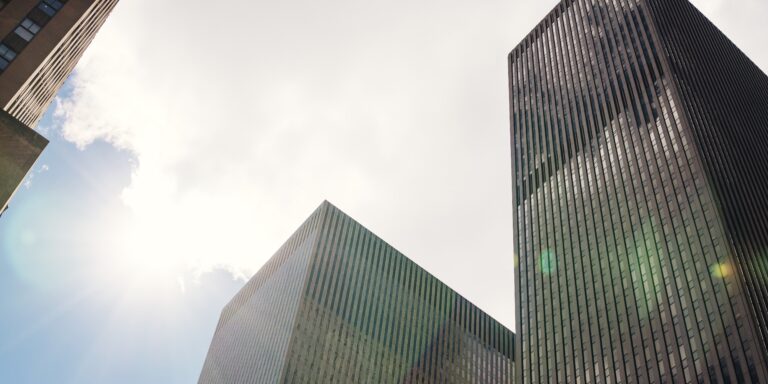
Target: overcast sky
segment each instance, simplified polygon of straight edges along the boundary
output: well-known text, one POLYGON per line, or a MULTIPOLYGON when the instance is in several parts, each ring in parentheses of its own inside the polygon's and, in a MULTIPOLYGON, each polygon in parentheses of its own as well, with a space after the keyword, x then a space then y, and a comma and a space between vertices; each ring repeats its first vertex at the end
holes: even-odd
MULTIPOLYGON (((512 293, 511 192, 506 55, 556 2, 552 1, 490 0, 407 1, 297 0, 274 2, 231 0, 212 4, 208 1, 122 1, 77 70, 74 95, 60 104, 64 137, 82 147, 101 139, 129 152, 135 159, 132 176, 121 197, 132 213, 130 242, 138 246, 129 257, 164 259, 176 268, 189 266, 199 273, 225 267, 240 276, 251 276, 324 198, 332 202, 510 327, 514 327, 512 293)), ((699 0, 695 2, 759 63, 766 63, 766 34, 753 33, 766 14, 766 1, 699 0)), ((107 231, 121 238, 123 229, 106 227, 107 231)))
MULTIPOLYGON (((284 0, 280 1, 122 0, 104 26, 40 128, 53 142, 37 166, 29 186, 23 189, 0 224, 4 264, 19 281, 17 290, 34 288, 42 309, 76 284, 89 287, 29 330, 0 346, 0 355, 8 354, 37 333, 41 343, 53 336, 45 332, 86 332, 77 317, 57 331, 56 317, 74 309, 115 323, 100 324, 98 346, 81 352, 104 366, 102 354, 124 345, 104 335, 121 334, 163 317, 171 329, 183 321, 187 326, 169 341, 160 337, 165 327, 153 328, 164 343, 187 340, 190 357, 172 366, 184 372, 155 382, 188 382, 197 375, 220 308, 325 198, 514 330, 510 161, 506 55, 557 2, 550 0, 368 0, 284 0), (116 309, 105 303, 115 296, 129 302, 116 309), (104 298, 93 293, 106 289, 104 298)), ((768 17, 768 3, 763 0, 693 0, 764 72, 768 65, 768 33, 759 33, 768 17)), ((132 346, 137 370, 142 368, 142 351, 154 345, 149 341, 132 346)), ((101 382, 123 371, 106 364, 101 382)), ((21 314, 4 327, 27 323, 21 314)), ((110 364, 125 369, 125 357, 110 364)), ((73 382, 85 382, 81 371, 73 376, 73 382)), ((15 312, 21 300, 2 309, 15 312)), ((16 383, 25 378, 17 368, 16 383)), ((136 382, 152 382, 149 375, 136 382)))

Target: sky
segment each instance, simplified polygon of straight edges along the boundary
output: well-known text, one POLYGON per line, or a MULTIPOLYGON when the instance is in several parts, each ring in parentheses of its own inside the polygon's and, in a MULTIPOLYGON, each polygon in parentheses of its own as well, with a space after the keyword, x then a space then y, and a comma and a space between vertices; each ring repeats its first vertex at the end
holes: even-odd
MULTIPOLYGON (((506 55, 555 4, 554 0, 369 0, 284 1, 122 0, 104 26, 37 129, 52 141, 0 221, 0 383, 191 383, 197 379, 222 307, 322 201, 327 199, 510 328, 514 330, 510 161, 506 55)), ((695 4, 765 71, 768 67, 768 33, 756 33, 768 17, 768 3, 763 0, 694 0, 695 4)))

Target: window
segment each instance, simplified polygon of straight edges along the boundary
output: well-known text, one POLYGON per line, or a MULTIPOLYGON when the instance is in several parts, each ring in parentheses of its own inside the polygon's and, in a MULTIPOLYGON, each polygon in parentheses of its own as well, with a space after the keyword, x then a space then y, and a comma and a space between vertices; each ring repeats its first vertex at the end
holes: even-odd
POLYGON ((22 22, 22 26, 34 34, 37 34, 41 28, 38 24, 27 18, 24 18, 26 19, 22 22))
POLYGON ((50 17, 54 16, 56 12, 56 9, 55 9, 46 3, 42 2, 38 4, 38 8, 50 17))
POLYGON ((34 36, 32 33, 20 26, 16 28, 15 33, 20 37, 26 41, 30 41, 34 36))
POLYGON ((10 64, 10 62, 14 60, 17 54, 16 52, 4 44, 0 43, 0 71, 4 71, 10 64))
POLYGON ((61 1, 55 0, 42 0, 41 4, 42 3, 51 7, 56 10, 60 10, 61 9, 63 5, 61 1))
POLYGON ((2 58, 9 62, 15 59, 16 55, 17 55, 16 52, 4 44, 0 44, 0 58, 2 58))
POLYGON ((59 10, 61 9, 63 5, 60 1, 56 0, 43 0, 38 4, 38 8, 51 17, 59 10))
POLYGON ((15 33, 20 37, 26 41, 30 41, 40 30, 41 28, 39 25, 28 18, 25 18, 22 22, 20 26, 16 28, 15 33))

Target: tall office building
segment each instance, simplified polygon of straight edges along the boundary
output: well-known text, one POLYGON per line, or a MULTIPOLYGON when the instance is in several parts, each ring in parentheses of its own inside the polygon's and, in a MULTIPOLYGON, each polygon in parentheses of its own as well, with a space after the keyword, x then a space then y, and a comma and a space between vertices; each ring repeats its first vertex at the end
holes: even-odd
POLYGON ((768 382, 768 198, 768 77, 686 0, 563 0, 510 54, 511 127, 513 151, 517 308, 518 381, 528 383, 552 382, 587 383, 768 382))
POLYGON ((31 130, 39 120, 118 0, 0 0, 0 107, 10 115, 0 114, 0 214, 6 209, 9 199, 48 142, 31 130), (13 122, 14 118, 22 123, 13 122))
POLYGON ((199 380, 201 384, 226 383, 512 383, 514 334, 332 205, 325 201, 268 262, 224 308, 199 380))

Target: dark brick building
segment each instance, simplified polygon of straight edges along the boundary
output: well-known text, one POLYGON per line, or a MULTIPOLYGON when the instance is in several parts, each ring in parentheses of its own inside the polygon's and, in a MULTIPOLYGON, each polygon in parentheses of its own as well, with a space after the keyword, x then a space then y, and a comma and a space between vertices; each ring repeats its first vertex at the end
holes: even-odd
POLYGON ((68 76, 118 0, 0 0, 0 107, 11 116, 3 114, 0 124, 0 212, 4 211, 11 196, 45 146, 47 142, 29 128, 35 126, 68 76), (13 123, 12 119, 20 120, 21 124, 13 123))

